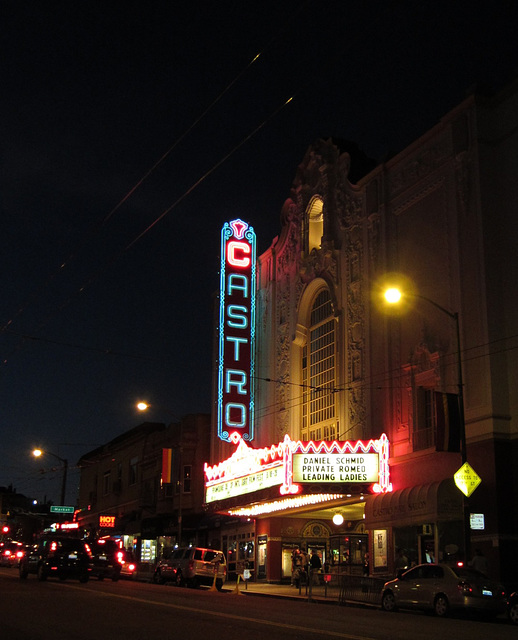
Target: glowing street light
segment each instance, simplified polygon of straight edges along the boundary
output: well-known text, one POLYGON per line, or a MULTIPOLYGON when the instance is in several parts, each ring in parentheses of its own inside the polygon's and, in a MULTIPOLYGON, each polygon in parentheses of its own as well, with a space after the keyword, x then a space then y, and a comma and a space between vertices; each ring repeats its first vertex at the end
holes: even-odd
POLYGON ((63 474, 61 492, 61 505, 65 506, 66 487, 68 467, 68 460, 61 457, 53 453, 48 451, 44 451, 38 448, 37 448, 32 451, 33 455, 38 458, 44 455, 49 455, 54 457, 60 461, 63 465, 63 474))
POLYGON ((390 288, 389 288, 384 292, 384 296, 387 302, 391 304, 396 304, 400 302, 402 295, 401 291, 398 288, 392 287, 390 288))

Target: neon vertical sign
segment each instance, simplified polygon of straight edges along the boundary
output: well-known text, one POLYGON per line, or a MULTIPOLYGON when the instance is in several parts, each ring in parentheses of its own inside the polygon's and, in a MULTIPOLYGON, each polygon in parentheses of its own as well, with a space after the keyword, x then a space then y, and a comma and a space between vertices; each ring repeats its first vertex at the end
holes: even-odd
POLYGON ((221 236, 220 308, 219 319, 218 413, 218 437, 225 441, 232 442, 231 435, 237 433, 244 441, 251 441, 254 436, 254 379, 256 260, 256 237, 253 228, 241 220, 237 219, 223 225, 221 236))

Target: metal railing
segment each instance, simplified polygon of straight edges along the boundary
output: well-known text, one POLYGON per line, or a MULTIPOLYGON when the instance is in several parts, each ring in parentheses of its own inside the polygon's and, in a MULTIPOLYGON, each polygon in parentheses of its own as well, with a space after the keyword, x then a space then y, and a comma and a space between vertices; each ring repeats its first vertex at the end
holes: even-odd
POLYGON ((375 605, 380 605, 382 588, 387 578, 356 575, 351 575, 349 572, 345 573, 338 567, 327 572, 311 572, 302 576, 298 584, 299 595, 306 595, 308 599, 323 598, 336 601, 345 606, 348 602, 375 605))
POLYGON ((387 579, 368 576, 364 576, 342 575, 340 581, 340 586, 339 603, 344 605, 348 602, 355 602, 376 605, 381 604, 381 595, 383 586, 387 579))

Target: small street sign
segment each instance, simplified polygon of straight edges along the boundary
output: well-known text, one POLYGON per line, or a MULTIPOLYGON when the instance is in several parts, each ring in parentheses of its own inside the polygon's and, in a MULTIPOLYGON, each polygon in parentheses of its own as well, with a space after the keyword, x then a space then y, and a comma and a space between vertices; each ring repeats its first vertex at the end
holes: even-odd
POLYGON ((59 506, 51 506, 50 508, 50 512, 52 513, 69 514, 73 514, 75 510, 73 506, 61 506, 57 505, 59 506))
POLYGON ((454 475, 454 480, 456 485, 463 494, 468 497, 474 492, 481 482, 481 479, 467 461, 454 475))

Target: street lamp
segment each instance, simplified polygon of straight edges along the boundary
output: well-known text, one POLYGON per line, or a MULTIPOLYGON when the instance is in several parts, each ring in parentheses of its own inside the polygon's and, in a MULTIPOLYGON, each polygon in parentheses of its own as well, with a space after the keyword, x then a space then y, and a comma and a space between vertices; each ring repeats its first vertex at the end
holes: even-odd
MULTIPOLYGON (((383 293, 386 302, 391 305, 403 302, 405 298, 414 298, 425 301, 430 304, 450 318, 454 320, 456 331, 457 355, 457 372, 460 438, 460 451, 462 464, 467 463, 467 451, 463 392, 463 378, 461 354, 460 331, 459 312, 452 312, 431 299, 420 294, 413 292, 402 291, 398 287, 390 286, 383 293)), ((466 497, 463 501, 464 509, 464 520, 463 524, 464 532, 464 541, 466 560, 469 556, 470 550, 470 538, 469 529, 470 525, 469 514, 469 508, 466 497)))
POLYGON ((66 484, 67 480, 68 464, 68 460, 61 457, 51 452, 47 451, 43 451, 40 449, 34 449, 32 453, 36 457, 40 457, 43 455, 49 455, 54 457, 60 461, 63 465, 63 474, 61 492, 61 506, 65 506, 66 484))
MULTIPOLYGON (((178 546, 181 546, 182 530, 182 502, 183 480, 182 476, 183 472, 182 464, 183 452, 183 423, 180 418, 180 434, 178 451, 179 449, 179 458, 178 462, 179 466, 179 483, 178 506, 178 546)), ((139 401, 136 406, 139 411, 143 412, 148 410, 151 406, 151 405, 143 401, 139 401)))

